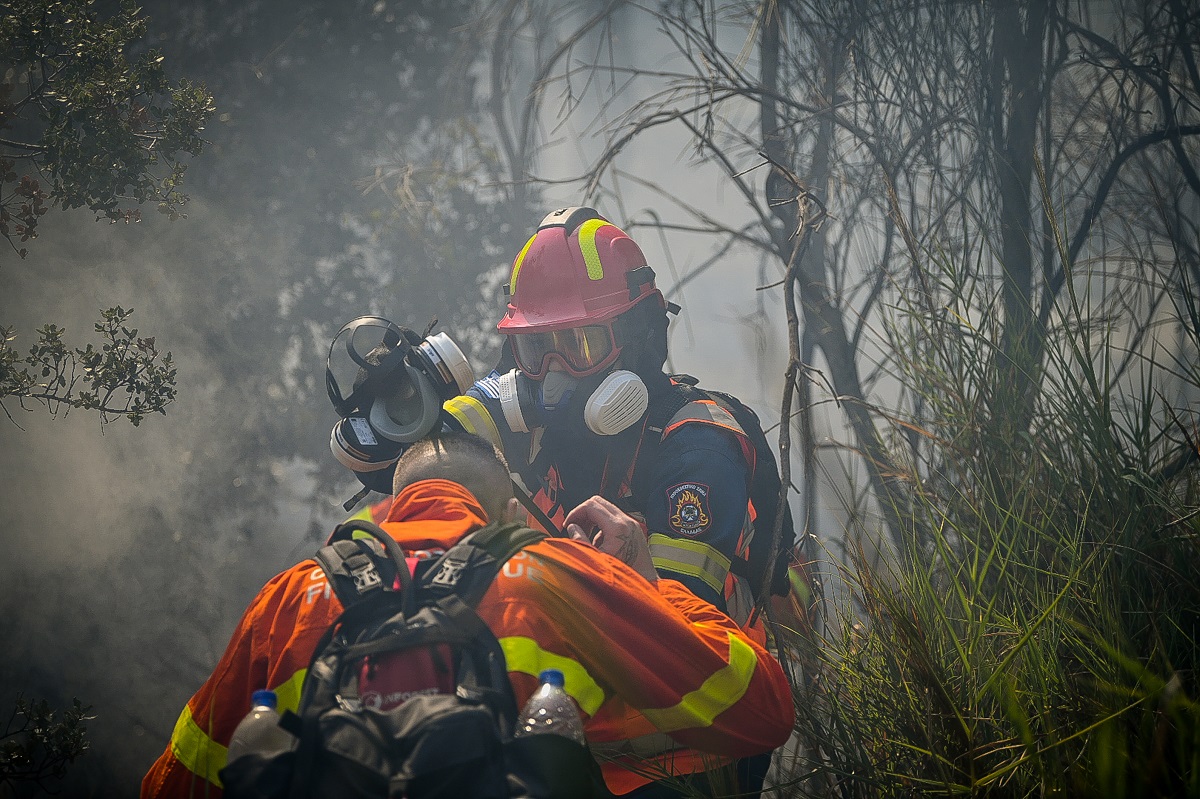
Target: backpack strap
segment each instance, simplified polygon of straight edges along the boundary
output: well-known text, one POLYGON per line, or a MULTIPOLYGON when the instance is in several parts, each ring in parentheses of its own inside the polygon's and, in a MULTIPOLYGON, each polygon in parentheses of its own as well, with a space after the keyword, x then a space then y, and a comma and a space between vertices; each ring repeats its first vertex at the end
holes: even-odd
POLYGON ((460 540, 425 571, 420 581, 420 593, 439 601, 451 595, 456 596, 471 608, 475 607, 507 560, 529 545, 546 538, 547 534, 515 522, 506 524, 492 523, 460 540))
POLYGON ((466 691, 492 708, 505 735, 515 727, 518 710, 508 677, 507 664, 495 636, 478 615, 475 608, 507 561, 525 547, 546 538, 548 534, 517 523, 500 524, 492 523, 465 537, 447 551, 418 579, 415 592, 423 603, 432 601, 458 626, 480 642, 479 646, 466 647, 463 651, 469 655, 469 662, 458 662, 459 690, 466 691))
POLYGON ((712 399, 729 412, 743 429, 755 450, 756 460, 750 490, 757 517, 756 536, 763 536, 757 547, 752 544, 749 555, 749 573, 762 583, 751 586, 755 596, 777 595, 784 596, 789 592, 788 571, 791 550, 795 543, 794 524, 789 503, 783 504, 783 522, 779 546, 773 563, 769 563, 772 537, 777 523, 781 483, 777 460, 773 449, 768 442, 757 414, 737 398, 723 392, 706 390, 712 399))
POLYGON ((412 581, 404 552, 389 534, 372 521, 361 519, 351 519, 337 526, 326 544, 313 557, 327 576, 335 593, 345 608, 351 608, 366 597, 382 591, 391 591, 398 578, 401 593, 406 593, 412 581))

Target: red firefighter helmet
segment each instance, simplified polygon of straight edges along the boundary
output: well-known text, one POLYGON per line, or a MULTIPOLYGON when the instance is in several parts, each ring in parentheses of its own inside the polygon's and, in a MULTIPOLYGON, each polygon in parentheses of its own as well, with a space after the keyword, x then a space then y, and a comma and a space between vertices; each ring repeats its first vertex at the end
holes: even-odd
POLYGON ((509 282, 507 310, 497 329, 504 334, 553 331, 610 321, 651 295, 665 309, 665 300, 655 286, 654 274, 639 246, 621 230, 591 208, 577 207, 557 210, 548 214, 514 260, 509 282))
POLYGON ((510 335, 518 365, 533 378, 543 377, 554 355, 573 375, 582 376, 600 371, 617 359, 621 348, 613 331, 613 321, 644 300, 654 302, 662 310, 668 305, 655 285, 653 272, 639 246, 620 229, 589 207, 574 207, 551 212, 515 258, 507 288, 508 300, 506 313, 498 325, 499 332, 510 335))

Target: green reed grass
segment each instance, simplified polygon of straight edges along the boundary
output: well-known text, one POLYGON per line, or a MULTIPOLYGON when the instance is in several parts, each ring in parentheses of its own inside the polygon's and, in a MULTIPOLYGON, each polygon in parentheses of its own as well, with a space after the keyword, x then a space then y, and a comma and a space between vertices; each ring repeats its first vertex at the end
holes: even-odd
MULTIPOLYGON (((1004 376, 1014 357, 1001 352, 997 314, 955 266, 935 258, 930 294, 895 306, 883 335, 905 412, 894 417, 887 442, 909 490, 907 507, 897 509, 909 524, 909 538, 882 567, 854 551, 843 571, 854 601, 829 612, 821 640, 788 642, 810 660, 804 685, 797 692, 797 731, 804 750, 783 763, 780 796, 1200 796, 1200 693, 1196 671, 1200 649, 1200 410, 1179 399, 1200 385, 1200 367, 1186 356, 1140 339, 1132 351, 1128 331, 1109 321, 1091 298, 1069 294, 1045 339, 1045 356, 1028 369, 1038 390, 1026 414, 1011 413, 1004 376)), ((1196 348, 1200 319, 1192 289, 1176 291, 1176 323, 1196 348)), ((869 526, 869 507, 853 507, 847 540, 881 533, 869 526)))

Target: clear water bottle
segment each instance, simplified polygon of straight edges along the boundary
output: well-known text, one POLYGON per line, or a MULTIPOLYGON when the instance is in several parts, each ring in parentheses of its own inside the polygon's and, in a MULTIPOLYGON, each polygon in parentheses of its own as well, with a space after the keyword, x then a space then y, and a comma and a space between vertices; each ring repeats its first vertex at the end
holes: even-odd
POLYGON ((251 699, 252 708, 235 729, 229 745, 227 762, 231 763, 246 754, 257 754, 265 757, 294 748, 297 739, 278 724, 277 699, 276 694, 270 690, 261 689, 253 692, 251 699))
POLYGON ((553 734, 562 736, 582 745, 586 745, 582 721, 574 701, 564 690, 564 675, 560 670, 548 669, 538 674, 542 686, 529 698, 518 719, 514 737, 518 738, 541 734, 553 734))

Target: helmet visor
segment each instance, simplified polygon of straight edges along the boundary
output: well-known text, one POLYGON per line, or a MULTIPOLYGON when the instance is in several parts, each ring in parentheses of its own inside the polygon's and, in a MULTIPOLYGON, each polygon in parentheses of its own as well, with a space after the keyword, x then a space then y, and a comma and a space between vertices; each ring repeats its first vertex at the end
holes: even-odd
POLYGON ((618 353, 611 325, 590 325, 576 328, 547 332, 514 333, 510 335, 517 364, 523 372, 530 377, 539 379, 545 376, 552 358, 556 357, 570 374, 579 377, 590 375, 609 365, 616 359, 618 353))

